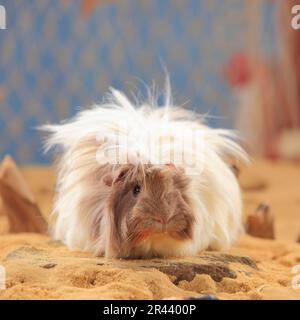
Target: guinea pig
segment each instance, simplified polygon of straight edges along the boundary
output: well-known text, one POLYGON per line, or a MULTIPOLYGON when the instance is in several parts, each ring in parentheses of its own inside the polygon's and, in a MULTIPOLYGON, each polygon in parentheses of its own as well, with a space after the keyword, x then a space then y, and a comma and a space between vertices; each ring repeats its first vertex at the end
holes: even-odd
POLYGON ((191 111, 173 105, 170 90, 166 90, 165 105, 158 107, 153 96, 147 101, 133 103, 121 92, 112 89, 102 105, 95 105, 91 108, 80 112, 72 119, 57 125, 42 126, 49 134, 46 141, 46 151, 56 146, 59 154, 58 164, 57 193, 53 213, 53 224, 50 228, 54 238, 63 241, 70 249, 88 251, 96 255, 121 258, 145 258, 194 255, 204 249, 222 250, 230 247, 243 229, 241 221, 242 205, 240 189, 236 178, 227 161, 228 157, 247 161, 247 154, 235 141, 236 135, 230 130, 209 128, 204 122, 203 117, 191 111))

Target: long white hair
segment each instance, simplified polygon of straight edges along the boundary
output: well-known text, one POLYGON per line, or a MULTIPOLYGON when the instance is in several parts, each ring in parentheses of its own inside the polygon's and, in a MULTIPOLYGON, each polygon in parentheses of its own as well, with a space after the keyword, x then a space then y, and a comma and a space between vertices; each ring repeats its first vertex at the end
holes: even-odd
POLYGON ((242 205, 240 190, 235 176, 226 160, 230 158, 246 161, 248 156, 236 142, 236 135, 233 131, 222 129, 213 129, 204 124, 204 117, 185 109, 173 105, 170 87, 167 80, 165 106, 157 106, 156 97, 150 95, 149 100, 132 102, 122 92, 111 89, 104 103, 79 112, 72 120, 56 125, 46 125, 41 128, 49 133, 45 145, 46 151, 54 147, 61 155, 58 165, 57 195, 53 212, 55 219, 53 227, 53 237, 63 241, 71 248, 90 251, 96 254, 105 254, 108 238, 106 211, 106 202, 110 189, 100 181, 107 170, 112 171, 120 165, 120 160, 143 164, 162 164, 172 162, 184 169, 191 178, 188 195, 198 222, 194 232, 193 241, 187 247, 166 249, 163 254, 192 254, 204 249, 227 249, 237 237, 242 229, 241 219, 242 205))

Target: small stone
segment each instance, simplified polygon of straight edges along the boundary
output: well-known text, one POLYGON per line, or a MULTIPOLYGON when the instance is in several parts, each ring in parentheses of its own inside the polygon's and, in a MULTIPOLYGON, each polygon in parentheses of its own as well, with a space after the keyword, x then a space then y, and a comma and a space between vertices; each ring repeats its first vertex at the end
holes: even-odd
POLYGON ((218 297, 217 297, 213 295, 200 295, 202 296, 188 297, 185 299, 183 300, 219 300, 218 297))
POLYGON ((50 263, 46 264, 41 266, 41 267, 46 269, 50 269, 55 267, 57 264, 53 263, 50 263))

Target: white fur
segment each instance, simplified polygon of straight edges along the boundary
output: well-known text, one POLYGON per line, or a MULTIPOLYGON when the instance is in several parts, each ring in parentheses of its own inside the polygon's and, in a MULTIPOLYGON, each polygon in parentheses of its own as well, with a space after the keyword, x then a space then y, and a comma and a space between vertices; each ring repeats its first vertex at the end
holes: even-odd
MULTIPOLYGON (((166 104, 163 108, 155 106, 155 97, 150 97, 149 102, 133 105, 123 93, 112 89, 105 103, 81 112, 72 120, 58 125, 47 125, 42 128, 51 133, 46 145, 47 150, 54 146, 60 146, 62 154, 59 167, 57 198, 54 209, 56 216, 53 231, 54 238, 64 241, 70 248, 90 251, 96 254, 105 254, 108 236, 108 223, 105 203, 110 191, 99 178, 98 185, 90 184, 88 179, 100 168, 99 161, 104 160, 107 150, 112 157, 122 142, 116 140, 116 131, 121 132, 121 138, 129 141, 131 160, 139 162, 164 162, 169 146, 161 138, 174 138, 180 142, 182 132, 187 129, 202 132, 201 152, 194 146, 187 147, 187 157, 193 165, 184 164, 185 171, 193 178, 187 195, 192 203, 196 218, 192 241, 180 242, 167 237, 159 236, 148 239, 136 250, 143 256, 191 255, 208 248, 219 250, 229 247, 236 239, 242 229, 241 220, 242 205, 239 187, 235 177, 225 160, 225 156, 246 160, 246 153, 234 142, 235 134, 228 130, 210 128, 205 125, 202 118, 194 113, 172 105, 172 99, 168 88, 166 95, 166 104), (161 155, 150 154, 148 140, 162 128, 167 129, 154 138, 155 145, 160 147, 161 155), (100 223, 100 236, 95 240, 91 239, 89 222, 96 218, 100 223), (85 198, 87 203, 94 204, 84 208, 85 198), (89 139, 95 143, 84 143, 89 139)), ((176 145, 171 148, 175 156, 181 152, 176 145)))

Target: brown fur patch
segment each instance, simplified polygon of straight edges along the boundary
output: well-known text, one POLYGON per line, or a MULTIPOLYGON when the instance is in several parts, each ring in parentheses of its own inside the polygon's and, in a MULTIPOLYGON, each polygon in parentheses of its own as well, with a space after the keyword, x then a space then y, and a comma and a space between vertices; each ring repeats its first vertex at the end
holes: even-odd
POLYGON ((194 215, 187 201, 185 195, 189 180, 183 172, 166 166, 140 166, 126 165, 120 170, 121 174, 121 179, 116 179, 112 187, 112 191, 108 201, 108 206, 110 213, 111 229, 110 248, 114 255, 125 257, 130 255, 131 250, 142 241, 152 234, 156 233, 165 232, 171 237, 178 240, 192 239, 192 227, 195 220, 194 215), (133 191, 137 184, 141 190, 139 194, 135 195, 133 191))

